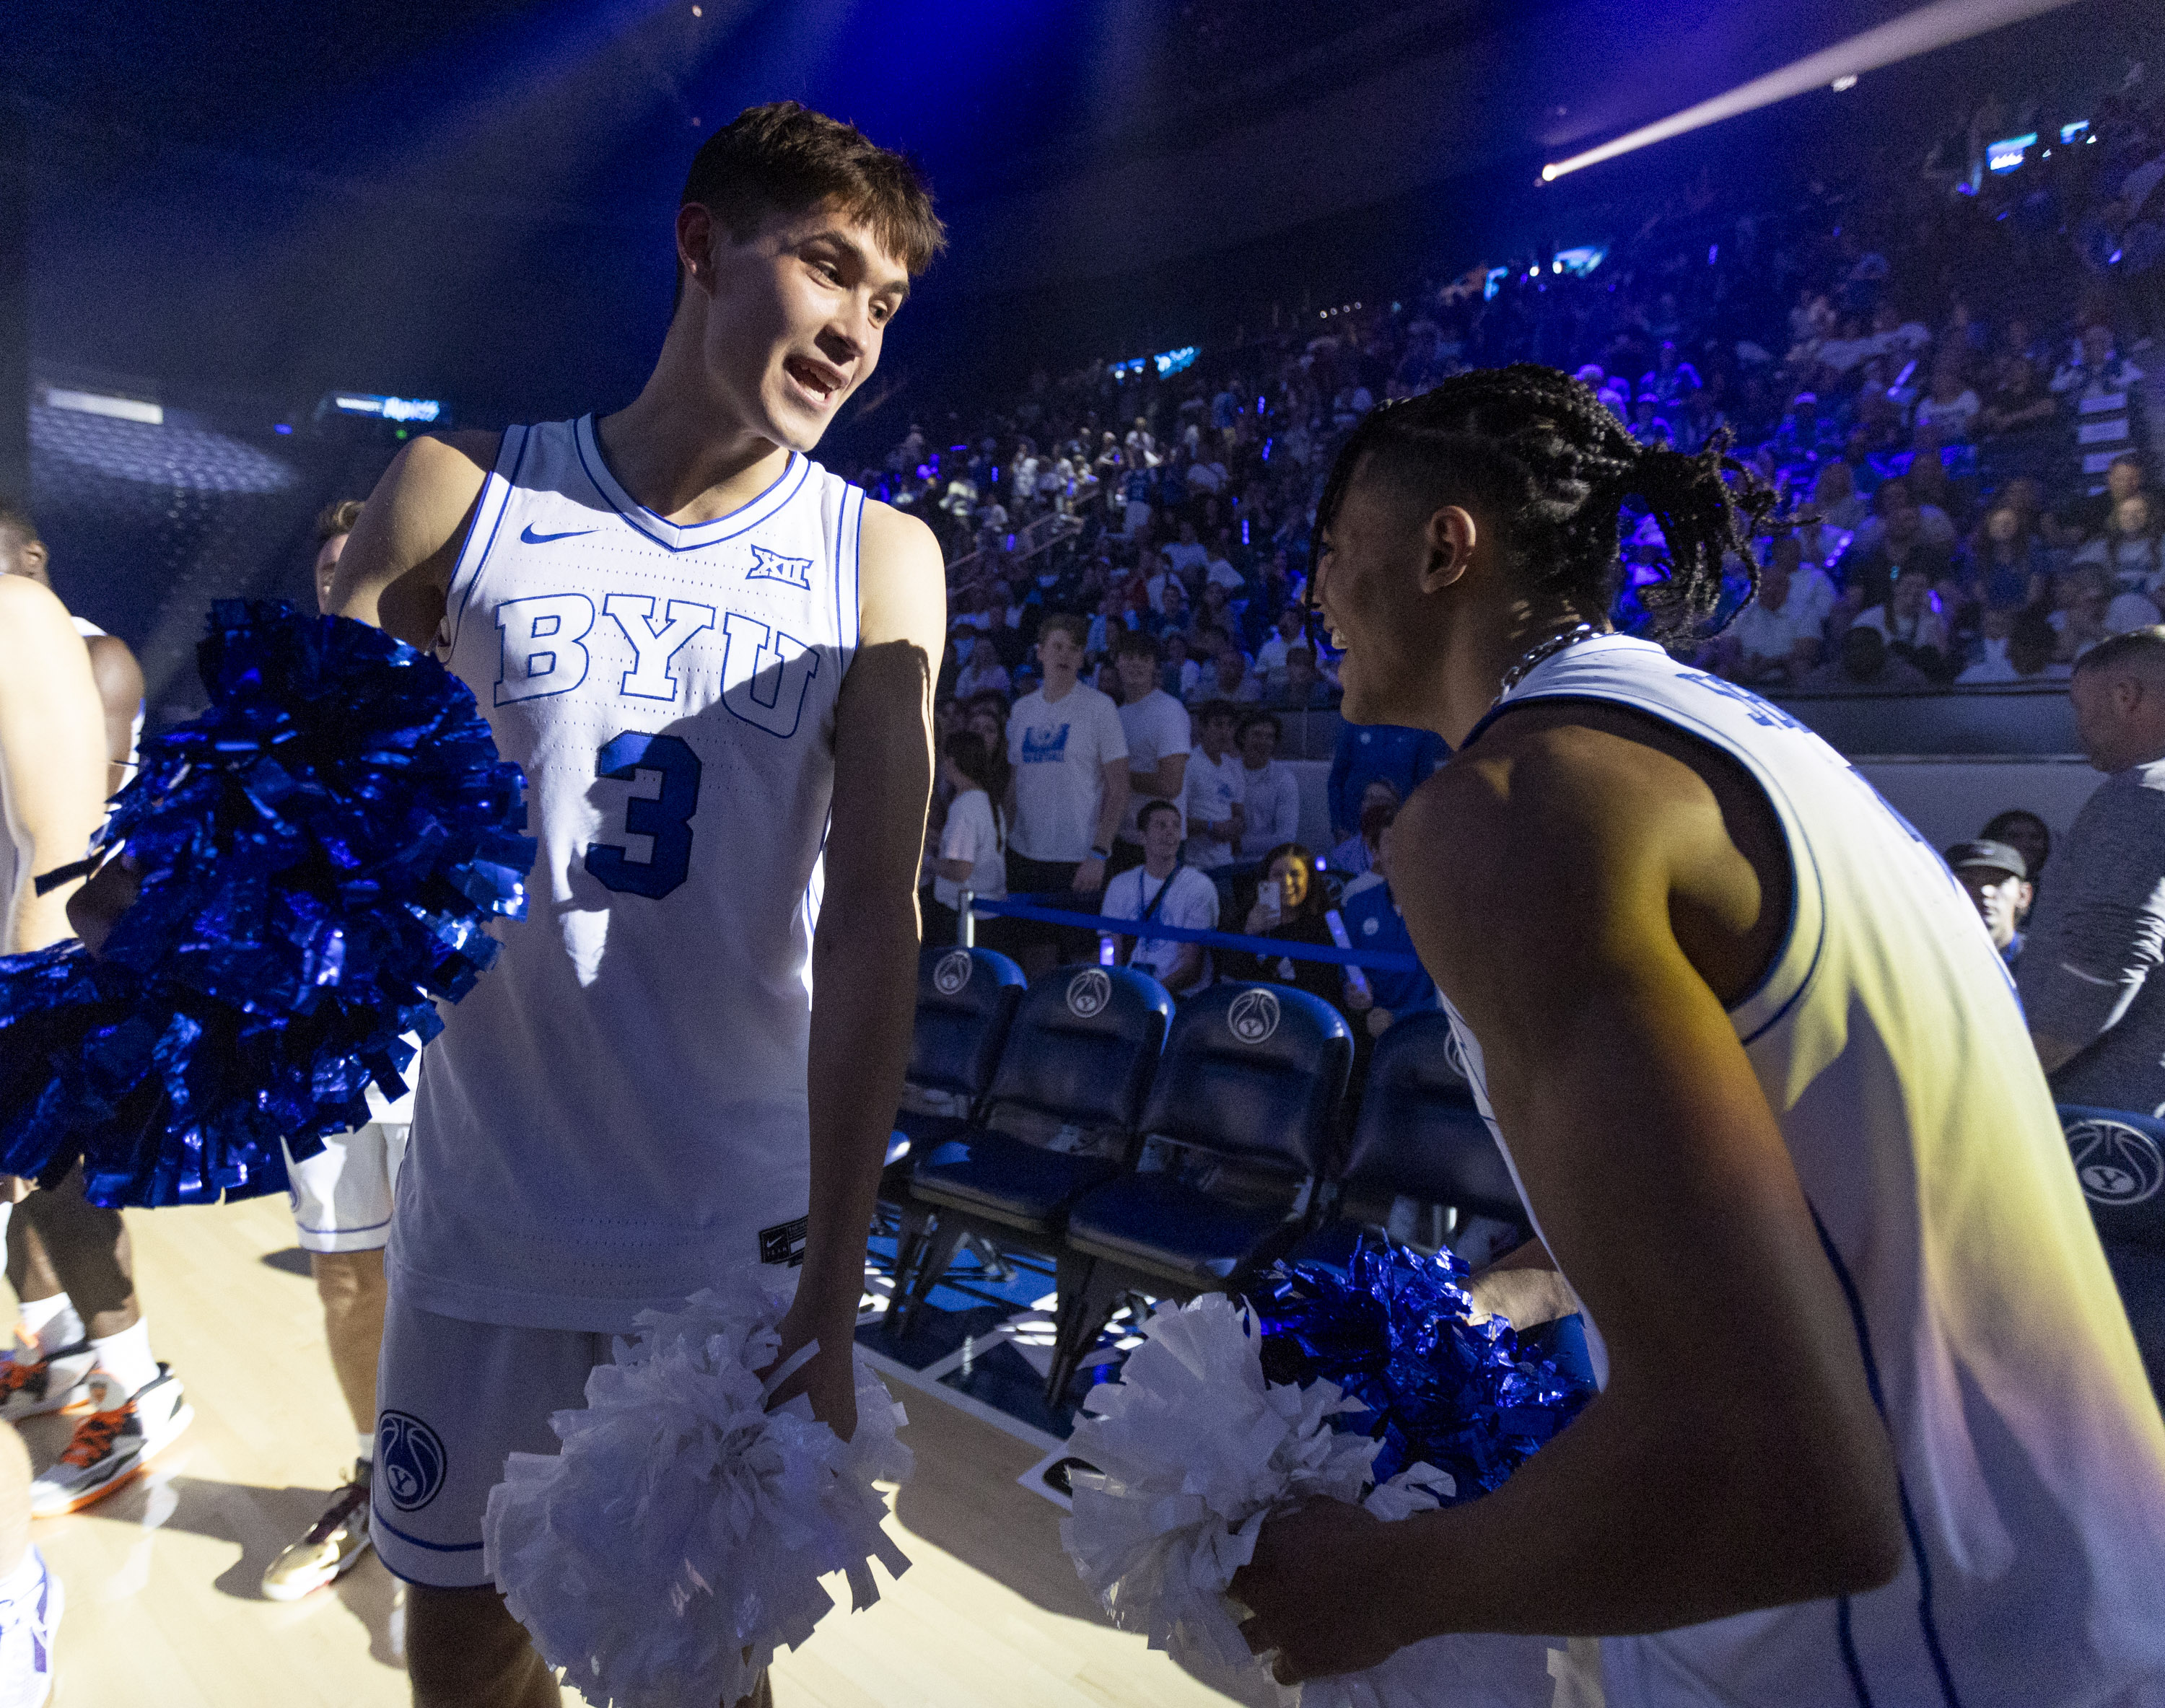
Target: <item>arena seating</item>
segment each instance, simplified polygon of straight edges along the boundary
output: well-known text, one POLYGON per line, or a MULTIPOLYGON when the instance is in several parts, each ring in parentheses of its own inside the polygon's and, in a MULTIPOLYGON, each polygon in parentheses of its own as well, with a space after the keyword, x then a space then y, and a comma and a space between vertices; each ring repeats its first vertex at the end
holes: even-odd
POLYGON ((1156 981, 1136 971, 1086 965, 1057 967, 1035 982, 1021 999, 979 1120, 919 1156, 909 1188, 913 1202, 937 1218, 913 1272, 898 1262, 898 1334, 907 1336, 914 1315, 967 1233, 1054 1253, 1071 1203, 1134 1164, 1142 1115, 1172 1015, 1172 999, 1156 981))
POLYGON ((1320 999, 1287 988, 1226 983, 1207 990, 1181 1006, 1141 1121, 1141 1131, 1178 1152, 1177 1166, 1124 1174, 1088 1192, 1067 1213, 1061 1254, 1061 1305, 1048 1401, 1056 1402, 1125 1292, 1177 1299, 1238 1284, 1290 1250, 1304 1228, 1329 1164, 1337 1117, 1350 1075, 1353 1041, 1342 1018, 1320 999))
POLYGON ((905 1073, 905 1102, 897 1113, 881 1180, 879 1201, 898 1211, 902 1226, 897 1273, 904 1273, 916 1253, 929 1219, 911 1200, 908 1178, 917 1157, 967 1131, 989 1089, 1026 982, 1019 967, 1007 957, 988 950, 928 945, 920 949, 911 1058, 905 1073))

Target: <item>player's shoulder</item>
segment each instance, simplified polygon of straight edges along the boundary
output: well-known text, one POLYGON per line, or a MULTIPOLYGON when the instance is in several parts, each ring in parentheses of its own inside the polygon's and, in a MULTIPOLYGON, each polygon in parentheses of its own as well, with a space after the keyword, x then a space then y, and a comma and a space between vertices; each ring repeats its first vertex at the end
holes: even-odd
POLYGON ((867 496, 862 505, 861 554, 865 568, 890 569, 905 573, 926 571, 944 575, 944 555, 934 532, 923 520, 883 501, 867 496))
POLYGON ((45 645, 56 635, 64 635, 80 644, 74 625, 62 602, 50 588, 24 575, 0 574, 0 632, 24 641, 45 645))

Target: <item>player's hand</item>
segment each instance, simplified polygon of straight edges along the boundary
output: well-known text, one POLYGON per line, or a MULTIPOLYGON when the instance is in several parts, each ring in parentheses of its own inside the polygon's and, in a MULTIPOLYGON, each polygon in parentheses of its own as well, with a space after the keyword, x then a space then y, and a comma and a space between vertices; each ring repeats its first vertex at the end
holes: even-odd
POLYGON ((760 1375, 780 1366, 809 1341, 819 1341, 819 1351, 777 1389, 768 1401, 770 1410, 802 1394, 809 1400, 814 1417, 827 1423, 845 1442, 855 1434, 856 1412, 853 1364, 854 1321, 817 1325, 793 1308, 780 1324, 781 1345, 778 1357, 760 1375))
POLYGON ((1380 1038, 1395 1020, 1392 1011, 1377 1006, 1368 1010, 1365 1024, 1367 1031, 1372 1037, 1380 1038))
POLYGON ((1093 892, 1102 888, 1104 879, 1105 862, 1094 858, 1086 858, 1078 867, 1071 885, 1072 889, 1078 893, 1093 892))
POLYGON ((1372 1010, 1374 1000, 1372 991, 1367 987, 1347 981, 1344 988, 1344 998, 1346 1006, 1357 1013, 1372 1010))
POLYGON ((70 925, 93 954, 99 952, 116 925, 136 898, 140 887, 138 869, 131 857, 124 853, 108 860, 66 900, 66 909, 70 925))
POLYGON ((1405 1574, 1383 1563, 1388 1532, 1401 1532, 1404 1521, 1388 1525, 1347 1501, 1317 1500, 1264 1523, 1251 1561, 1233 1579, 1229 1594, 1252 1612, 1241 1628, 1252 1652, 1277 1651, 1272 1670, 1280 1683, 1361 1670, 1377 1664, 1416 1637, 1405 1629, 1400 1604, 1413 1589, 1405 1574))

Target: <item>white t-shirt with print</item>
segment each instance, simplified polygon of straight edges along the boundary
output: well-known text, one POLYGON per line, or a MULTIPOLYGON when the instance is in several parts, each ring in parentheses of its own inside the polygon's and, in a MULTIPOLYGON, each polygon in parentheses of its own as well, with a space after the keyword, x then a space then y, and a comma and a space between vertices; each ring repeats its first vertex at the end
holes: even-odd
MULTIPOLYGON (((979 898, 1005 896, 1004 841, 998 814, 985 790, 973 788, 956 796, 950 806, 940 844, 939 857, 941 861, 969 860, 973 863, 967 885, 979 898)), ((961 884, 935 875, 933 888, 935 900, 949 908, 957 907, 961 884)))
POLYGON ((1080 682, 1058 700, 1048 702, 1041 688, 1022 698, 1011 710, 1008 725, 1010 764, 1015 768, 1016 809, 1009 845, 1026 859, 1067 863, 1088 859, 1095 839, 1107 763, 1129 756, 1119 709, 1109 697, 1080 682))
MULTIPOLYGON (((1161 888, 1170 886, 1151 915, 1151 921, 1189 930, 1215 930, 1219 919, 1218 887, 1208 877, 1188 866, 1180 865, 1163 881, 1151 878, 1143 867, 1132 867, 1115 877, 1107 887, 1103 907, 1107 917, 1140 920, 1144 910, 1157 899, 1161 888)), ((1184 945, 1176 941, 1142 936, 1138 939, 1129 964, 1156 978, 1172 967, 1184 945)), ((1201 979, 1188 990, 1200 989, 1212 980, 1213 967, 1206 950, 1201 979)))
POLYGON ((1162 758, 1191 752, 1190 714, 1179 701, 1161 689, 1154 689, 1139 701, 1117 708, 1125 737, 1131 778, 1130 793, 1118 835, 1125 840, 1139 844, 1142 838, 1136 821, 1141 807, 1151 797, 1140 793, 1135 774, 1147 776, 1155 772, 1162 758))
MULTIPOLYGON (((1183 786, 1184 822, 1191 828, 1203 824, 1224 824, 1230 818, 1233 807, 1244 802, 1246 767, 1238 754, 1230 751, 1221 758, 1214 762, 1200 747, 1191 752, 1183 786)), ((1185 857, 1188 866, 1209 869, 1232 863, 1236 857, 1234 845, 1191 833, 1187 843, 1185 857)))
POLYGON ((1280 844, 1298 840, 1299 817, 1299 793, 1297 778, 1283 762, 1272 759, 1259 772, 1243 768, 1245 829, 1240 849, 1242 859, 1256 859, 1280 844))

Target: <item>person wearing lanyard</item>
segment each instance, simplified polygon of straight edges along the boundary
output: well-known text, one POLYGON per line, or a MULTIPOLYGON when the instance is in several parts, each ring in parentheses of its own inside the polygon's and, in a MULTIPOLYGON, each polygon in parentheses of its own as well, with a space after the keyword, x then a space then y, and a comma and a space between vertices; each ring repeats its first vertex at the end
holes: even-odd
MULTIPOLYGON (((1103 908, 1106 915, 1146 924, 1155 919, 1161 924, 1191 930, 1214 930, 1218 923, 1218 893, 1213 881, 1181 862, 1182 814, 1171 801, 1161 799, 1146 804, 1138 819, 1143 838, 1144 863, 1118 875, 1108 887, 1103 908)), ((1212 960, 1201 944, 1140 936, 1122 939, 1123 963, 1151 974, 1177 997, 1193 994, 1212 983, 1212 960)))

